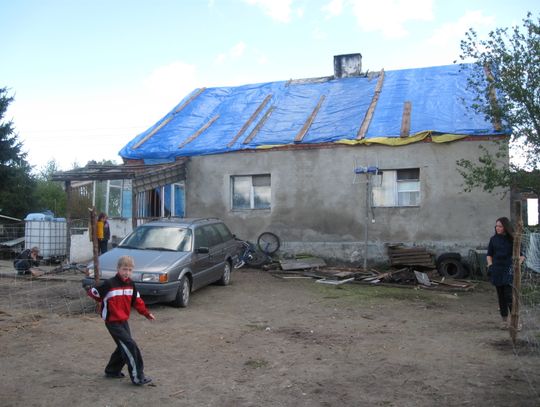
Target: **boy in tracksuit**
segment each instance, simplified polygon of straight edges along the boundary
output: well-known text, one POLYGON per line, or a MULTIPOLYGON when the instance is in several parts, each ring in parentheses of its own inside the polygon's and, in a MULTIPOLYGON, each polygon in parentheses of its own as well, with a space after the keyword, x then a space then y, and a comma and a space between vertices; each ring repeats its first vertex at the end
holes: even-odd
POLYGON ((125 375, 120 371, 127 362, 130 377, 133 384, 142 385, 152 382, 150 378, 145 376, 142 356, 136 343, 131 336, 128 320, 132 306, 149 320, 155 320, 153 314, 149 312, 139 294, 131 278, 134 262, 130 256, 121 256, 118 261, 117 268, 117 274, 104 282, 101 286, 91 288, 87 294, 101 304, 101 315, 109 332, 117 346, 110 359, 105 369, 105 376, 111 378, 121 378, 125 375))

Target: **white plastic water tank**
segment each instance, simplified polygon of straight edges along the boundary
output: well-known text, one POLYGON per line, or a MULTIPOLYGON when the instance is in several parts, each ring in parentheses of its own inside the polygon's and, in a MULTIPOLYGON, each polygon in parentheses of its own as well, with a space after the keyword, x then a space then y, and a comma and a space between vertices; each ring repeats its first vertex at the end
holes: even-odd
POLYGON ((42 214, 29 214, 25 219, 25 248, 29 249, 35 246, 39 247, 40 251, 40 256, 46 259, 57 257, 65 257, 67 254, 67 226, 66 219, 62 218, 55 218, 42 214), (42 217, 37 215, 44 215, 42 217))

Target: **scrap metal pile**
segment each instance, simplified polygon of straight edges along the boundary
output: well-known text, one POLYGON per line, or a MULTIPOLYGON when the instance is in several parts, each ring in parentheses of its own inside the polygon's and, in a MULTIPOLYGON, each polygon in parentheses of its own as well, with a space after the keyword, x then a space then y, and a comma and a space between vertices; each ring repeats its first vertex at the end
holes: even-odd
POLYGON ((435 258, 434 254, 421 247, 406 248, 400 245, 388 246, 390 267, 381 268, 371 268, 367 270, 353 267, 333 267, 327 266, 325 260, 314 257, 307 257, 295 259, 282 260, 263 267, 276 277, 286 279, 313 278, 318 283, 337 285, 349 283, 372 285, 451 290, 467 291, 474 289, 475 285, 469 281, 441 277, 437 271, 435 258))

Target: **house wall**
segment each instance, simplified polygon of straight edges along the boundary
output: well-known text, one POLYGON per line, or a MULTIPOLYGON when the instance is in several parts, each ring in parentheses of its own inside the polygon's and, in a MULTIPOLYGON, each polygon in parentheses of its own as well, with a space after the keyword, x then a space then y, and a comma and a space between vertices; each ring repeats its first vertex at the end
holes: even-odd
POLYGON ((462 178, 457 171, 455 161, 460 158, 475 160, 480 151, 478 147, 481 143, 490 151, 496 151, 498 147, 491 141, 460 141, 440 144, 423 142, 397 147, 376 145, 366 146, 342 146, 309 149, 265 150, 192 157, 188 163, 186 187, 186 217, 215 216, 224 219, 238 237, 254 241, 262 231, 272 231, 282 239, 282 251, 292 254, 305 253, 339 261, 358 262, 363 259, 366 221, 366 187, 364 175, 359 175, 354 183, 354 166, 376 165, 381 169, 420 168, 421 202, 419 207, 373 208, 374 220, 368 223, 368 259, 383 262, 386 258, 386 243, 397 243, 424 246, 438 253, 450 251, 468 254, 469 249, 486 245, 492 232, 495 219, 501 216, 509 216, 510 208, 509 193, 504 199, 500 190, 496 196, 479 190, 468 193, 462 191, 462 178), (231 176, 261 174, 271 173, 271 210, 232 211, 231 206, 231 176))

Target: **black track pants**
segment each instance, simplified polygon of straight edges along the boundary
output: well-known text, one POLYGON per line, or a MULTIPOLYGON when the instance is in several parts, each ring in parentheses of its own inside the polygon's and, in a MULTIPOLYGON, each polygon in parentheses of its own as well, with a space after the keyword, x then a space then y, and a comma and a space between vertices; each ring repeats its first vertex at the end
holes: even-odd
POLYGON ((500 315, 504 318, 508 316, 511 311, 512 305, 512 286, 508 285, 503 285, 501 286, 496 286, 497 293, 499 304, 500 315))
POLYGON ((111 355, 110 359, 105 369, 105 374, 116 374, 120 372, 125 364, 127 364, 130 377, 133 383, 138 383, 144 379, 144 366, 142 356, 136 342, 132 339, 128 321, 119 323, 105 323, 106 326, 117 346, 115 350, 111 355))

